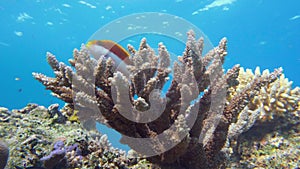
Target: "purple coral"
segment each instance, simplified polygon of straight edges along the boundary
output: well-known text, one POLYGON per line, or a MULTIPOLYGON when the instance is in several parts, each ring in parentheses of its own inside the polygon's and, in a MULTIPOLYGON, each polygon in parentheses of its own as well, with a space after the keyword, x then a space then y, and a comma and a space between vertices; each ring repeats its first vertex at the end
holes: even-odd
POLYGON ((49 155, 42 158, 39 160, 43 161, 44 165, 46 169, 57 169, 66 168, 68 165, 68 159, 66 156, 67 153, 73 151, 75 151, 76 156, 80 156, 80 151, 78 147, 78 144, 76 144, 69 146, 65 147, 64 142, 60 140, 56 142, 55 141, 53 148, 53 150, 49 155))
POLYGON ((54 150, 59 150, 64 148, 64 142, 60 140, 56 142, 55 142, 54 146, 54 150))

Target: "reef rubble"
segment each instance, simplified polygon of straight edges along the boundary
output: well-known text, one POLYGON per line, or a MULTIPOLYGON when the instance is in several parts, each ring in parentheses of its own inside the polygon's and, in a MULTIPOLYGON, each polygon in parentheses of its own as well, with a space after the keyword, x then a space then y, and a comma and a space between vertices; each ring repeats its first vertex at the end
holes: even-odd
MULTIPOLYGON (((108 141, 109 136, 103 135, 98 132, 85 130, 78 122, 72 122, 67 120, 65 123, 58 123, 58 116, 52 116, 50 112, 55 105, 50 106, 47 108, 34 104, 29 104, 22 109, 9 111, 7 108, 1 108, 0 133, 1 139, 6 140, 5 149, 1 148, 0 158, 1 164, 6 164, 2 162, 8 159, 6 153, 10 147, 10 154, 7 169, 18 167, 24 168, 29 167, 43 167, 47 169, 56 168, 65 168, 69 169, 76 168, 90 169, 103 168, 131 168, 135 169, 142 168, 161 168, 142 158, 131 158, 137 154, 130 151, 126 156, 124 152, 112 147, 108 141), (50 163, 49 156, 53 156, 53 151, 65 148, 63 152, 64 156, 59 157, 54 163, 50 163)), ((277 127, 272 131, 263 131, 259 128, 254 127, 247 132, 241 134, 240 144, 238 148, 238 156, 236 153, 228 152, 228 148, 222 148, 225 153, 232 154, 227 161, 227 168, 251 168, 255 167, 266 168, 295 168, 299 167, 299 149, 300 137, 299 132, 300 130, 299 119, 297 124, 286 126, 277 124, 277 127)), ((59 110, 66 117, 64 108, 59 110)), ((285 124, 290 120, 287 118, 283 120, 285 124)))
MULTIPOLYGON (((103 168, 138 168, 139 164, 138 161, 127 158, 125 151, 112 147, 108 140, 108 136, 102 134, 97 131, 88 131, 81 127, 80 123, 67 121, 61 124, 57 119, 59 119, 58 115, 52 116, 51 112, 53 105, 48 108, 34 104, 29 104, 22 109, 10 111, 6 109, 1 109, 0 130, 0 137, 6 141, 10 151, 10 156, 6 167, 9 169, 15 168, 42 167, 46 169, 59 169, 70 168, 95 169, 100 167, 103 168), (4 119, 4 114, 6 120, 2 121, 1 119, 4 119)), ((1 146, 0 152, 1 151, 1 166, 4 158, 2 154, 4 152, 1 146)), ((61 109, 60 112, 63 113, 63 109, 61 109)), ((140 165, 145 165, 144 162, 140 165)))

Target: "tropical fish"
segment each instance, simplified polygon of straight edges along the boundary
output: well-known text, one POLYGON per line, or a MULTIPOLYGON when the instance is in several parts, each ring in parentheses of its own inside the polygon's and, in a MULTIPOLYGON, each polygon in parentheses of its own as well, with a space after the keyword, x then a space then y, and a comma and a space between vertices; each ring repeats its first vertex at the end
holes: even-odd
POLYGON ((131 64, 130 60, 129 59, 130 54, 120 45, 115 42, 111 40, 90 40, 86 45, 86 46, 89 51, 93 56, 95 59, 99 59, 100 57, 111 58, 113 59, 115 63, 118 68, 122 73, 127 72, 126 65, 131 64))

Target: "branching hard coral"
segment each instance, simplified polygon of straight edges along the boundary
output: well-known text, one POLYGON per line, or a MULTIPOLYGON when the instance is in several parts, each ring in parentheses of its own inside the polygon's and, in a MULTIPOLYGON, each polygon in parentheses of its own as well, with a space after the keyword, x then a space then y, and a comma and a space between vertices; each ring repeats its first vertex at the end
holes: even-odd
MULTIPOLYGON (((241 133, 247 131, 251 127, 252 127, 257 120, 260 122, 270 122, 274 119, 285 116, 286 117, 294 117, 299 119, 300 105, 300 88, 298 87, 292 88, 292 81, 290 81, 281 74, 280 77, 273 82, 266 85, 262 87, 257 95, 251 99, 247 107, 240 113, 238 122, 231 125, 231 131, 232 133, 230 137, 234 137, 233 134, 241 133)), ((243 70, 245 69, 241 67, 238 78, 239 84, 229 89, 230 93, 228 96, 228 100, 238 92, 244 89, 255 77, 260 76, 269 76, 270 74, 269 70, 264 70, 261 74, 259 66, 257 67, 254 74, 250 69, 243 70)))
MULTIPOLYGON (((278 131, 283 131, 285 127, 291 130, 299 124, 299 104, 300 98, 299 91, 299 87, 292 89, 292 82, 290 81, 282 74, 275 81, 264 86, 260 89, 257 95, 253 97, 243 111, 239 114, 237 122, 230 125, 227 143, 223 150, 228 154, 232 154, 234 158, 239 159, 241 155, 241 146, 245 140, 251 142, 249 138, 256 140, 263 139, 266 134, 278 131), (255 138, 251 137, 255 134, 255 138)), ((269 70, 264 70, 261 74, 259 67, 257 67, 254 74, 250 69, 244 70, 242 67, 240 70, 238 80, 240 83, 236 86, 229 88, 228 100, 231 100, 234 95, 245 88, 252 80, 258 76, 268 77, 270 74, 269 70)))
POLYGON ((238 77, 240 66, 236 65, 225 74, 222 66, 225 60, 227 39, 220 40, 220 44, 205 55, 202 53, 204 41, 201 37, 197 42, 194 32, 190 31, 183 56, 178 58, 171 69, 170 54, 161 42, 158 47, 158 56, 147 43, 143 38, 138 49, 128 46, 131 53, 130 60, 132 64, 127 66, 128 72, 117 71, 117 66, 111 58, 100 57, 98 61, 91 57, 86 47, 82 45, 80 50, 74 50, 74 59, 69 62, 75 69, 58 62, 52 54, 47 53, 47 59, 55 73, 56 78, 51 78, 41 74, 33 73, 35 78, 52 91, 54 95, 71 105, 78 113, 80 120, 85 127, 90 129, 95 127, 95 121, 103 123, 116 130, 122 134, 121 142, 128 145, 139 154, 160 167, 183 168, 217 168, 224 164, 224 157, 221 150, 227 139, 230 125, 236 122, 239 115, 253 98, 258 94, 262 87, 274 82, 281 73, 281 69, 264 76, 258 75, 244 88, 231 97, 228 89, 238 85, 238 77), (164 98, 161 91, 168 81, 172 82, 164 98), (230 97, 230 101, 225 100, 230 97))
POLYGON ((96 138, 96 139, 89 142, 88 143, 87 151, 91 152, 89 156, 89 158, 85 158, 85 157, 82 159, 83 163, 89 163, 96 167, 109 168, 128 168, 128 163, 130 163, 126 155, 125 151, 122 151, 112 147, 108 140, 108 139, 107 135, 103 135, 99 138, 96 138))
MULTIPOLYGON (((278 79, 271 83, 267 85, 262 87, 258 95, 253 98, 248 106, 249 111, 255 111, 260 109, 259 119, 262 121, 269 121, 276 117, 281 117, 286 115, 286 113, 295 113, 299 115, 300 107, 299 102, 300 104, 300 88, 298 87, 292 88, 292 81, 290 81, 282 74, 278 79)), ((240 69, 238 80, 240 82, 239 85, 234 87, 232 92, 233 94, 243 89, 256 76, 267 76, 270 74, 269 70, 264 70, 261 74, 259 67, 257 67, 254 74, 250 69, 243 70, 245 69, 240 69)))

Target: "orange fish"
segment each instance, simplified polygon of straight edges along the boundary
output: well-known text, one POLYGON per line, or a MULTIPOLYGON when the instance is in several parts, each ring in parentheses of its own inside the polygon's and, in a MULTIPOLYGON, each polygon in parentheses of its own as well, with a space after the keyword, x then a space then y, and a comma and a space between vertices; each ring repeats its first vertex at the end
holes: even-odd
POLYGON ((101 57, 101 56, 105 56, 107 58, 111 57, 116 63, 117 65, 122 62, 125 62, 126 64, 130 64, 130 61, 128 57, 131 55, 122 47, 122 46, 111 40, 90 40, 86 45, 86 46, 93 56, 97 59, 101 57))
POLYGON ((100 57, 111 58, 113 59, 117 67, 117 69, 125 75, 129 75, 129 71, 127 69, 127 65, 131 64, 131 62, 129 58, 130 55, 122 46, 111 40, 90 40, 86 45, 87 49, 89 50, 90 54, 92 54, 95 59, 99 59, 100 57))

